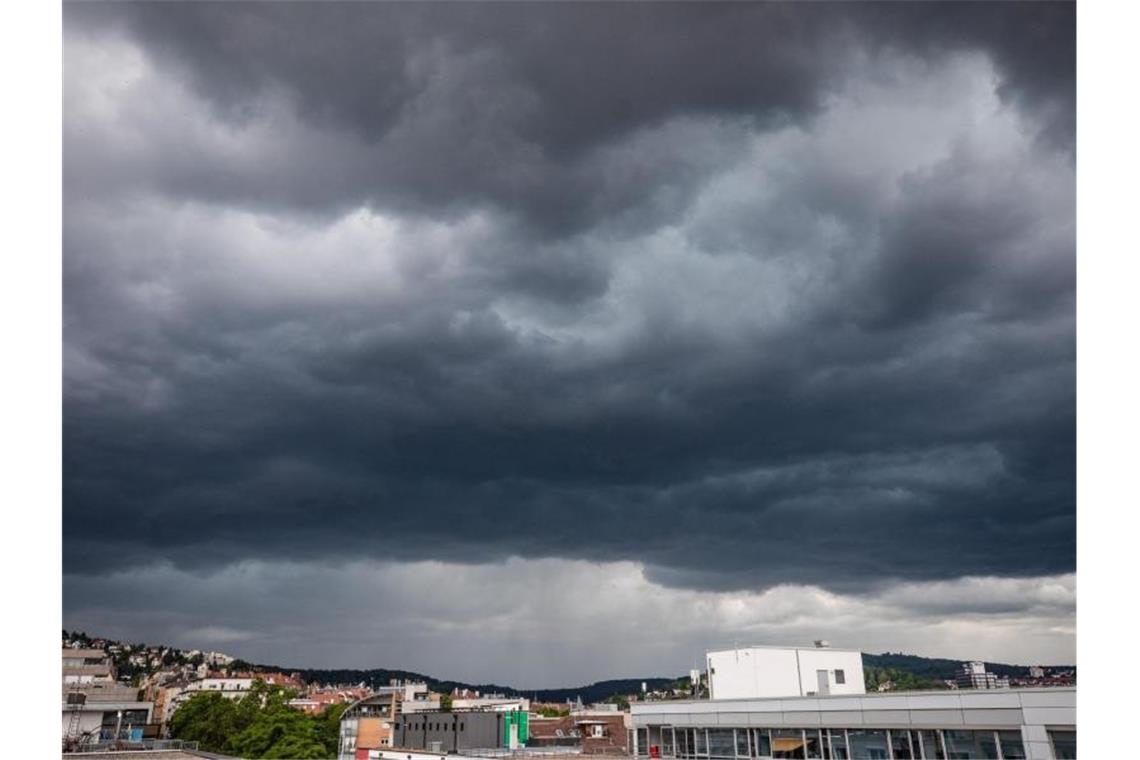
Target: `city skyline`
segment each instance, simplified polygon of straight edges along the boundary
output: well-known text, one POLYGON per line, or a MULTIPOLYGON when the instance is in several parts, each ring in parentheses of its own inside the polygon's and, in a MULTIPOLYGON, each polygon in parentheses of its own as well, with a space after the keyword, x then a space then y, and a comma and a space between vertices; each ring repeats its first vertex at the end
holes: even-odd
POLYGON ((718 645, 831 641, 852 648, 1029 664, 1075 662, 1075 10, 1072 4, 445 5, 69 3, 64 6, 64 626, 112 636, 222 649, 259 661, 309 666, 386 667, 528 687, 677 671, 718 645))

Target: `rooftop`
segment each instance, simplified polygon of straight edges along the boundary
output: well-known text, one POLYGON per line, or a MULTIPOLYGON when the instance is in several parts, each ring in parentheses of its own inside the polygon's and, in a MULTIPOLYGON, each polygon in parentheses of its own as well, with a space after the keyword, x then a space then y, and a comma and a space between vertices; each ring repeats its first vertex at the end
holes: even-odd
POLYGON ((787 708, 806 711, 857 710, 865 709, 954 708, 966 702, 972 707, 1056 706, 1071 704, 1075 698, 1076 687, 1044 687, 1038 688, 936 690, 900 692, 878 692, 848 695, 838 694, 805 696, 765 697, 738 699, 700 699, 641 701, 631 703, 631 714, 672 713, 705 713, 747 711, 776 711, 787 708))
POLYGON ((62 658, 107 658, 106 652, 102 649, 84 648, 70 648, 64 647, 62 650, 62 658))
POLYGON ((829 644, 824 646, 819 646, 812 644, 806 645, 743 645, 719 649, 711 649, 706 651, 706 654, 740 651, 756 649, 779 650, 821 651, 844 652, 857 652, 862 653, 857 649, 834 647, 829 644))

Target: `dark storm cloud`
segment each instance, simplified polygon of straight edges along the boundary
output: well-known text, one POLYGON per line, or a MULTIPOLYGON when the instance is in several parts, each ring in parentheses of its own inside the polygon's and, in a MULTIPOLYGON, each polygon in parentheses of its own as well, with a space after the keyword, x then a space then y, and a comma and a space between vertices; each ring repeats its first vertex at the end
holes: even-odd
POLYGON ((442 558, 475 563, 511 556, 638 561, 664 584, 724 589, 804 582, 855 591, 893 580, 1066 573, 1074 566, 1072 7, 1064 4, 595 6, 287 4, 69 5, 65 145, 65 564, 78 575, 167 560, 196 571, 246 559, 442 558))
MULTIPOLYGON (((178 68, 222 120, 239 125, 255 115, 265 92, 282 92, 306 123, 336 133, 342 144, 299 146, 256 166, 180 154, 178 145, 158 156, 149 180, 171 195, 338 210, 363 201, 428 213, 489 203, 509 208, 546 234, 566 234, 643 203, 645 188, 695 183, 684 148, 630 162, 611 154, 592 161, 597 147, 679 116, 739 117, 758 127, 810 118, 857 54, 899 50, 922 59, 951 51, 982 50, 997 64, 1003 94, 1047 112, 1039 128, 1071 143, 1075 97, 1074 6, 1065 3, 875 4, 644 4, 379 4, 299 3, 195 3, 69 4, 68 28, 105 33, 119 27, 144 43, 149 53, 178 68)), ((674 201, 652 218, 676 213, 674 201)))

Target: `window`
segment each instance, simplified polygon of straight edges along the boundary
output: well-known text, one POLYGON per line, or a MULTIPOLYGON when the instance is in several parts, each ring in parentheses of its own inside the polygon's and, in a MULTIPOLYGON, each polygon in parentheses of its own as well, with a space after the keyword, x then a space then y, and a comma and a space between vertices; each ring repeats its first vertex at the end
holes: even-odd
POLYGON ((842 729, 828 729, 828 736, 831 752, 831 757, 835 760, 848 760, 849 756, 846 739, 846 732, 842 729))
POLYGON ((747 729, 736 729, 736 753, 738 757, 750 757, 749 746, 749 740, 748 736, 749 732, 747 729))
POLYGON ((753 729, 753 754, 758 757, 765 758, 771 756, 771 748, 770 735, 768 729, 753 729))
POLYGON ((845 672, 841 669, 837 669, 835 672, 835 680, 836 684, 845 684, 845 672))
POLYGON ((939 736, 937 731, 917 731, 917 743, 921 744, 923 754, 926 760, 945 760, 945 756, 939 736))
POLYGON ((1054 751, 1055 757, 1059 760, 1076 760, 1077 740, 1076 731, 1048 731, 1049 735, 1054 751))
POLYGON ((1020 731, 1014 730, 1012 731, 999 731, 998 734, 1002 757, 1006 760, 1025 760, 1027 756, 1024 747, 1020 731))
POLYGON ((823 748, 820 732, 816 730, 807 730, 805 733, 805 757, 812 759, 820 759, 824 757, 823 748))
POLYGON ((774 758, 784 758, 800 760, 806 757, 803 731, 796 729, 772 729, 772 754, 774 758))
POLYGON ((847 734, 851 760, 889 760, 890 756, 886 730, 858 729, 848 729, 847 734))
POLYGON ((734 741, 734 733, 732 729, 709 728, 708 733, 709 753, 710 757, 731 758, 735 758, 734 741))
POLYGON ((904 730, 891 730, 890 735, 892 751, 894 760, 912 760, 916 755, 912 753, 912 749, 909 732, 904 730))
POLYGON ((998 758, 997 745, 994 731, 946 730, 943 734, 948 755, 952 758, 964 760, 991 760, 998 758))
POLYGON ((709 753, 707 729, 699 728, 695 730, 694 739, 695 754, 699 757, 707 757, 709 753))
POLYGON ((691 729, 680 729, 675 731, 675 735, 676 745, 673 751, 677 757, 687 757, 690 755, 689 744, 691 729))

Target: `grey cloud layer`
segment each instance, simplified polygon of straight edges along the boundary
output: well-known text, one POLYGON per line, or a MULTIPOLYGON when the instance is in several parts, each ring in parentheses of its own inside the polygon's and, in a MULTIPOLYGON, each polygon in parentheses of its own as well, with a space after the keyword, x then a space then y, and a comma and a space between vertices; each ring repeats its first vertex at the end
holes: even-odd
POLYGON ((484 562, 511 556, 643 561, 653 581, 725 590, 799 581, 856 591, 894 580, 1059 574, 1074 568, 1074 264, 1072 8, 1066 4, 610 6, 311 5, 305 4, 69 4, 65 16, 65 568, 80 575, 166 560, 193 571, 260 556, 326 561, 378 556, 484 562))

